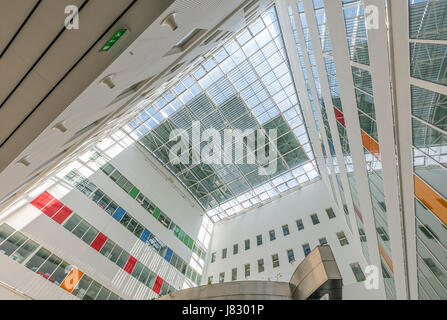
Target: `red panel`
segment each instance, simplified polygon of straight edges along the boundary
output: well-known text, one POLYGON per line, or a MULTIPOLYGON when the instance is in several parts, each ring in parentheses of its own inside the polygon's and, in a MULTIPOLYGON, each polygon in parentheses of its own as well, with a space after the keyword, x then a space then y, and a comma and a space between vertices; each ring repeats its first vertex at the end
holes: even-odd
POLYGON ((40 210, 45 207, 48 203, 54 199, 54 197, 46 191, 40 195, 30 203, 37 208, 39 210, 40 210))
POLYGON ((345 127, 345 122, 343 113, 339 111, 336 107, 334 107, 334 111, 336 118, 337 121, 345 127))
POLYGON ((357 205, 353 204, 354 208, 354 210, 355 212, 362 222, 363 222, 363 218, 362 215, 359 210, 356 206, 357 205))
POLYGON ((100 232, 91 244, 91 247, 98 251, 101 249, 108 237, 101 233, 100 232))
POLYGON ((152 290, 156 293, 159 294, 160 291, 164 280, 161 277, 157 276, 157 277, 152 290))
POLYGON ((56 199, 53 201, 48 205, 44 208, 43 207, 42 212, 46 214, 47 216, 52 217, 54 216, 56 212, 57 212, 64 206, 61 202, 56 199))
POLYGON ((65 206, 52 218, 52 219, 58 223, 61 224, 70 216, 73 211, 69 208, 65 206))
POLYGON ((133 256, 130 256, 130 257, 127 262, 124 268, 124 272, 125 271, 130 274, 131 274, 135 265, 137 261, 133 256))

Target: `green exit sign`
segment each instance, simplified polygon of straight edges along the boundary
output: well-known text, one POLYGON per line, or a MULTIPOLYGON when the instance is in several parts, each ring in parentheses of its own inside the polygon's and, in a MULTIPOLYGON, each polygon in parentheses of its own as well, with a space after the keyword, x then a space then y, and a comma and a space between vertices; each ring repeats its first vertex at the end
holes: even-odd
POLYGON ((119 29, 108 41, 99 51, 101 52, 105 52, 109 50, 122 36, 127 30, 125 29, 119 29))

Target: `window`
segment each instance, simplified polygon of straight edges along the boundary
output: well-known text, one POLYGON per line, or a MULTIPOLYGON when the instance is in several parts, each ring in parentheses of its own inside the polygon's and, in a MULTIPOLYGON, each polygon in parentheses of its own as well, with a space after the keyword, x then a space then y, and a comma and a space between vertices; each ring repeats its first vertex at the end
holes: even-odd
POLYGON ((286 236, 290 234, 288 225, 287 224, 282 226, 283 235, 286 236))
POLYGON ((3 242, 3 243, 0 247, 0 253, 2 253, 8 256, 9 256, 21 246, 28 238, 24 235, 21 233, 17 231, 3 242))
POLYGON ((313 214, 312 213, 311 218, 313 225, 319 224, 320 222, 318 218, 317 214, 313 214))
POLYGON ((329 219, 332 219, 336 217, 336 216, 332 208, 328 208, 327 210, 326 208, 326 212, 327 214, 329 219))
POLYGON ((41 248, 26 264, 25 266, 29 269, 35 272, 36 272, 41 265, 46 261, 51 254, 50 251, 46 250, 45 248, 41 248))
POLYGON ((233 268, 232 271, 232 281, 236 281, 237 279, 237 268, 233 268))
POLYGON ((225 273, 223 272, 219 274, 219 283, 223 283, 225 278, 225 273))
POLYGON ((258 246, 262 245, 262 235, 257 235, 257 244, 258 246))
POLYGON ((366 242, 367 240, 364 230, 361 228, 359 229, 358 229, 361 242, 366 242))
POLYGON ((377 227, 376 229, 378 237, 379 235, 380 237, 383 241, 389 241, 389 237, 384 228, 382 227, 377 227))
POLYGON ((360 263, 356 263, 358 262, 350 264, 350 266, 357 281, 357 282, 361 282, 365 280, 366 280, 365 276, 359 264, 360 263))
POLYGON ((211 263, 214 263, 216 260, 216 252, 213 252, 211 256, 211 263))
POLYGON ((308 243, 305 244, 301 247, 303 247, 304 255, 307 256, 311 251, 310 247, 308 243))
POLYGON ((274 241, 276 239, 275 230, 270 230, 269 233, 270 241, 274 241))
POLYGON ((264 272, 264 259, 259 259, 257 260, 258 268, 258 272, 261 273, 259 272, 264 272))
POLYGON ((245 277, 249 277, 250 275, 250 264, 245 264, 244 268, 245 272, 245 277))
POLYGON ((279 259, 278 254, 273 254, 272 257, 273 268, 279 267, 279 259))
POLYGON ((233 247, 233 255, 236 255, 238 252, 238 244, 234 244, 233 247))
POLYGON ((289 249, 288 251, 287 249, 287 254, 289 262, 290 263, 294 262, 295 260, 293 249, 289 249))
POLYGON ((6 224, 2 224, 0 227, 0 243, 4 241, 7 238, 13 233, 15 232, 15 229, 6 224))
POLYGON ((327 239, 324 237, 319 239, 320 246, 326 245, 327 243, 327 239))
POLYGON ((213 276, 209 276, 208 279, 207 285, 208 283, 208 285, 212 284, 213 278, 213 276))
POLYGON ((249 250, 250 248, 250 240, 248 239, 246 240, 245 241, 245 250, 249 250))
POLYGON ((14 260, 19 263, 21 263, 36 250, 39 245, 30 239, 29 239, 10 257, 14 260))
POLYGON ((222 259, 225 259, 227 255, 227 248, 226 248, 222 250, 222 259))
POLYGON ((304 229, 304 225, 303 224, 302 219, 298 219, 296 222, 297 227, 298 231, 302 230, 304 229))
POLYGON ((344 246, 349 244, 349 243, 343 231, 339 231, 341 232, 337 232, 336 234, 341 246, 344 246))

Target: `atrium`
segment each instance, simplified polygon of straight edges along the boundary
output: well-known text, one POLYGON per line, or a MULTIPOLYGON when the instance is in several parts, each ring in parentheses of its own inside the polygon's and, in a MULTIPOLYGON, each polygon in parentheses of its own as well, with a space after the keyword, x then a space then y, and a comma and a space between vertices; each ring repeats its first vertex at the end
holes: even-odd
POLYGON ((447 300, 447 50, 447 0, 113 0, 44 0, 0 1, 0 147, 0 300, 197 300, 204 299, 267 300, 343 299, 347 300, 447 300))

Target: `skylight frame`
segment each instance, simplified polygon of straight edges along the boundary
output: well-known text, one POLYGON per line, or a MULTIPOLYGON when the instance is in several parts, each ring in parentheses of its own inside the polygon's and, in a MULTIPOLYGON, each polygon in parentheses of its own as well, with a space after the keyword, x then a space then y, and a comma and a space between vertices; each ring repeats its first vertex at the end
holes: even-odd
MULTIPOLYGON (((208 216, 215 222, 259 204, 268 202, 278 195, 302 185, 320 176, 318 170, 294 85, 274 4, 266 12, 213 51, 198 65, 159 95, 144 105, 143 111, 123 128, 133 139, 137 141, 164 122, 181 109, 188 108, 186 104, 199 95, 205 92, 217 106, 216 110, 212 110, 209 114, 221 108, 224 101, 228 101, 236 94, 241 97, 249 111, 247 114, 255 118, 260 126, 280 116, 289 127, 287 132, 293 132, 296 139, 300 144, 299 148, 291 151, 302 149, 309 159, 297 167, 290 168, 285 161, 287 171, 255 187, 248 183, 249 191, 246 192, 206 210, 197 195, 180 179, 179 175, 172 171, 152 150, 146 149, 159 159, 162 164, 175 175, 207 212, 208 216), (227 80, 230 85, 211 96, 207 90, 221 80, 227 80), (254 74, 242 73, 241 67, 252 69, 254 74), (233 81, 230 74, 240 72, 242 76, 233 81), (246 74, 255 78, 251 81, 247 81, 246 74), (266 83, 273 74, 275 78, 272 82, 266 83), (258 70, 261 65, 265 65, 267 70, 258 70), (259 99, 255 103, 249 99, 259 99), (270 103, 269 110, 264 108, 270 103), (250 87, 253 92, 249 95, 250 87), (277 99, 282 95, 283 100, 277 99), (233 63, 232 68, 227 67, 233 63)), ((245 180, 248 175, 238 169, 245 180)), ((227 186, 235 181, 228 183, 224 182, 226 189, 232 190, 227 186)), ((212 177, 211 175, 198 182, 212 177)))

